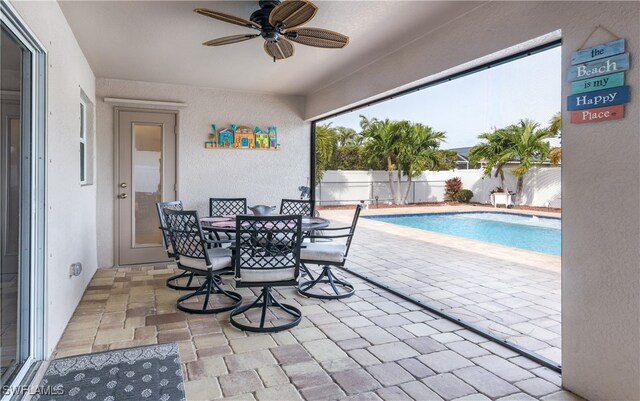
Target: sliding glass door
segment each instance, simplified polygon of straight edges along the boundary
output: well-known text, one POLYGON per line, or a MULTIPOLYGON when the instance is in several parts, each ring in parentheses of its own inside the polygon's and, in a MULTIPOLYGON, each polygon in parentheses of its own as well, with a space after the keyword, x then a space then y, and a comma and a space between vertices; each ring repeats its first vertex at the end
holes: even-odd
POLYGON ((44 254, 44 92, 44 55, 28 30, 17 18, 6 2, 0 4, 2 15, 0 31, 0 245, 0 382, 4 398, 20 390, 17 386, 24 383, 42 358, 43 342, 42 330, 43 322, 43 291, 42 270, 44 254))
POLYGON ((24 123, 22 119, 29 116, 22 113, 21 103, 30 100, 22 96, 25 88, 22 73, 23 50, 18 42, 7 31, 3 25, 0 39, 2 55, 0 59, 2 79, 0 83, 1 116, 0 157, 0 317, 0 364, 1 380, 3 385, 24 359, 20 350, 21 344, 20 338, 28 328, 21 326, 19 316, 22 291, 21 285, 24 278, 20 273, 20 224, 21 150, 21 127, 24 123))

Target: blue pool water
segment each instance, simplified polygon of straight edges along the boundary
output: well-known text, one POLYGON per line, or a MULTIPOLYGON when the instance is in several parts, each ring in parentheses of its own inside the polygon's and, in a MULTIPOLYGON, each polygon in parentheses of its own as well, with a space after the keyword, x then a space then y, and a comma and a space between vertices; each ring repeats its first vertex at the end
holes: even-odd
POLYGON ((464 213, 421 214, 401 215, 367 216, 367 218, 414 228, 443 233, 482 241, 495 243, 517 248, 555 255, 561 255, 561 220, 556 218, 550 218, 527 215, 485 212, 477 213, 464 213))

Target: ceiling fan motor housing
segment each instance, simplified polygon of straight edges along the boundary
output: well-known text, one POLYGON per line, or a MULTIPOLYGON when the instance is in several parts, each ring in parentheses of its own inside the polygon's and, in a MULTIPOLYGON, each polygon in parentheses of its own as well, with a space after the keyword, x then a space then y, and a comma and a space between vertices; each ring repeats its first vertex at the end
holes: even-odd
POLYGON ((260 0, 259 2, 259 6, 262 8, 267 8, 265 7, 273 8, 279 4, 280 4, 281 1, 279 0, 260 0))
POLYGON ((272 26, 269 22, 269 16, 271 12, 281 1, 276 0, 260 0, 259 4, 261 8, 250 15, 250 20, 258 24, 262 27, 261 36, 266 40, 270 42, 277 42, 281 33, 279 28, 272 26))

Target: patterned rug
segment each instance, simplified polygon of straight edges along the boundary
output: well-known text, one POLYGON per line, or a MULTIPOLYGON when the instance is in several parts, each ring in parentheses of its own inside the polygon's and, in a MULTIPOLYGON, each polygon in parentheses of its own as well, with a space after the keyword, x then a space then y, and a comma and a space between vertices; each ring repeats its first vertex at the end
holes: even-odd
POLYGON ((98 353, 80 355, 52 360, 41 383, 40 390, 41 394, 35 396, 33 400, 44 401, 64 401, 83 400, 108 401, 185 401, 184 386, 177 346, 175 343, 164 344, 122 349, 98 353))

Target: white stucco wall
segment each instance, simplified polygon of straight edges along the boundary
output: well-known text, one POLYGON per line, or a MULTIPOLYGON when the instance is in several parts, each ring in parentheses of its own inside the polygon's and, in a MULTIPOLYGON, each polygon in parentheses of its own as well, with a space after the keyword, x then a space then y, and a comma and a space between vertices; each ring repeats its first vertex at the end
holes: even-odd
POLYGON ((626 81, 631 87, 631 101, 626 106, 625 118, 617 121, 576 125, 570 124, 565 99, 570 93, 570 84, 562 80, 563 138, 562 202, 563 210, 562 294, 563 344, 563 386, 589 399, 640 400, 640 247, 640 125, 639 74, 640 40, 640 2, 490 2, 470 13, 308 97, 305 117, 312 119, 351 105, 361 104, 365 100, 490 54, 522 43, 561 29, 563 78, 570 63, 570 54, 581 47, 602 43, 614 38, 599 32, 585 43, 590 34, 600 25, 626 39, 632 67, 626 74, 626 81))
MULTIPOLYGON (((388 175, 387 171, 337 170, 329 170, 324 173, 322 181, 316 187, 316 199, 321 205, 344 204, 352 204, 362 200, 373 199, 377 196, 380 203, 388 203, 392 198, 391 191, 388 182, 388 175)), ((490 203, 490 192, 500 185, 500 179, 493 177, 485 177, 482 170, 475 169, 432 172, 428 171, 413 179, 413 183, 407 201, 411 203, 426 202, 440 202, 445 201, 445 181, 454 177, 461 177, 464 189, 470 189, 474 194, 472 202, 490 203)), ((531 206, 556 207, 561 207, 561 167, 543 168, 534 167, 524 177, 522 204, 531 206)), ((505 172, 505 185, 508 190, 515 191, 516 187, 516 177, 509 173, 505 172)), ((406 193, 408 183, 405 175, 402 182, 402 196, 406 193)))
POLYGON ((95 212, 96 186, 81 186, 79 176, 79 117, 80 89, 84 91, 89 99, 95 103, 95 77, 60 9, 56 2, 11 2, 15 9, 48 51, 47 90, 47 175, 46 180, 47 196, 46 239, 47 253, 45 271, 46 280, 45 341, 45 354, 49 355, 57 343, 97 266, 96 247, 96 216, 95 212), (82 262, 84 270, 79 277, 69 277, 69 266, 75 262, 82 262))
POLYGON ((310 125, 301 119, 305 100, 301 97, 229 91, 195 87, 104 79, 97 79, 98 137, 98 200, 98 220, 99 266, 114 266, 113 246, 114 230, 114 204, 116 185, 113 174, 114 152, 113 105, 103 102, 104 97, 163 100, 187 103, 186 107, 179 108, 178 157, 178 196, 188 208, 194 208, 204 215, 208 214, 208 198, 213 197, 247 197, 249 205, 260 204, 279 205, 281 198, 299 197, 298 185, 307 185, 309 174, 310 125), (213 122, 219 129, 235 124, 239 126, 259 127, 277 126, 280 151, 224 149, 205 149, 204 145, 213 122))

